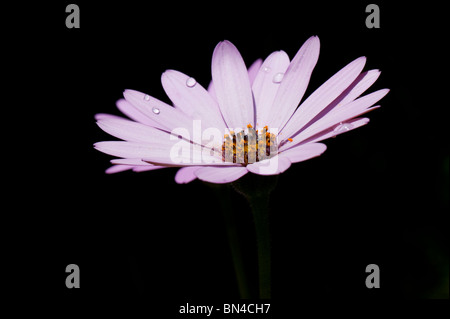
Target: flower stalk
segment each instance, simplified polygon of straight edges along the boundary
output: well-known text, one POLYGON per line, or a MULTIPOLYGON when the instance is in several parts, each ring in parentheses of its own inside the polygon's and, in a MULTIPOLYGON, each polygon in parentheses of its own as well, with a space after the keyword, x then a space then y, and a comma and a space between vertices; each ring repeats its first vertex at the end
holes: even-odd
POLYGON ((248 279, 245 268, 242 251, 240 243, 241 241, 239 236, 237 224, 236 225, 235 211, 231 204, 231 187, 228 185, 208 184, 216 194, 222 209, 230 250, 233 261, 233 265, 236 276, 240 298, 245 299, 251 299, 251 294, 248 279))
POLYGON ((235 189, 246 198, 249 203, 252 210, 256 236, 257 246, 258 266, 259 288, 259 298, 264 299, 271 299, 271 243, 269 199, 271 191, 275 188, 277 181, 277 176, 262 176, 250 174, 245 177, 237 181, 232 184, 235 189))

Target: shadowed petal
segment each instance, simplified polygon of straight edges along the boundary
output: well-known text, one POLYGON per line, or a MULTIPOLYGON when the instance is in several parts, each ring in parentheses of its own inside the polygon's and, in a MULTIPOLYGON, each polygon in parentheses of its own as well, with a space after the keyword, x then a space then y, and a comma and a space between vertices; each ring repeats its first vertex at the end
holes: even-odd
POLYGON ((194 174, 199 168, 198 166, 194 166, 192 167, 183 167, 178 170, 175 176, 175 181, 179 184, 185 184, 190 182, 196 179, 198 177, 194 174))
POLYGON ((219 184, 232 182, 238 179, 247 173, 247 169, 244 167, 225 167, 221 168, 209 167, 199 168, 199 169, 195 171, 195 175, 201 180, 212 183, 217 183, 219 184))
POLYGON ((249 123, 254 125, 254 115, 253 100, 248 73, 244 62, 240 54, 234 45, 228 41, 223 41, 218 44, 214 51, 212 59, 212 77, 219 107, 228 127, 233 128, 244 128, 249 123))
POLYGON ((290 167, 291 163, 288 158, 277 155, 272 158, 268 159, 258 162, 247 165, 246 167, 249 172, 260 175, 278 175, 286 170, 290 167))

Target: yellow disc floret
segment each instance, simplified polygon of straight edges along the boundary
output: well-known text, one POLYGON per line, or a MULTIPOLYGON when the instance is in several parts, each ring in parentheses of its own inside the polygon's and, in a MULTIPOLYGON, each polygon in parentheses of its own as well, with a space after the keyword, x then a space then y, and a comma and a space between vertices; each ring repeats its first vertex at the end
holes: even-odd
POLYGON ((230 130, 230 134, 225 134, 222 146, 222 162, 240 163, 245 165, 271 158, 277 154, 277 140, 275 134, 268 132, 268 128, 266 125, 260 132, 254 129, 251 124, 247 124, 247 134, 243 131, 236 133, 230 130))

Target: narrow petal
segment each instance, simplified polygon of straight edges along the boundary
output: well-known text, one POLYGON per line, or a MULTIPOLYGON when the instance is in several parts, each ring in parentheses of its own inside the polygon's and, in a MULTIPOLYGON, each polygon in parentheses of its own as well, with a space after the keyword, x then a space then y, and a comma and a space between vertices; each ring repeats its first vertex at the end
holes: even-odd
POLYGON ((354 100, 354 101, 338 108, 333 109, 322 118, 318 120, 294 137, 292 142, 284 144, 280 148, 280 150, 290 148, 323 131, 327 130, 333 126, 359 116, 375 108, 376 107, 368 108, 370 107, 386 95, 390 91, 387 89, 382 89, 354 100))
POLYGON ((190 182, 196 179, 197 177, 194 173, 200 168, 196 166, 191 166, 193 167, 183 167, 178 170, 175 176, 175 179, 176 183, 181 184, 185 184, 190 182))
MULTIPOLYGON (((297 134, 308 127, 327 115, 331 111, 335 111, 341 107, 351 102, 358 97, 365 91, 376 81, 380 74, 380 70, 371 70, 360 74, 351 85, 334 100, 329 105, 324 108, 311 120, 298 131, 290 136, 291 137, 297 134)), ((287 131, 295 127, 294 123, 291 118, 284 129, 286 132, 283 134, 285 138, 289 137, 287 131)))
MULTIPOLYGON (((248 69, 248 74, 250 82, 251 86, 252 85, 258 72, 260 67, 261 67, 262 61, 262 59, 257 59, 248 69)), ((217 101, 217 98, 214 85, 214 82, 211 80, 208 86, 207 90, 208 92, 215 101, 217 101)))
POLYGON ((252 63, 248 69, 248 74, 250 82, 250 85, 252 85, 260 69, 263 62, 262 59, 257 59, 252 63))
POLYGON ((248 123, 254 125, 254 113, 253 100, 248 73, 244 62, 240 54, 234 45, 228 41, 223 41, 218 44, 214 51, 212 61, 212 77, 220 109, 226 123, 229 128, 245 128, 248 123))
POLYGON ((168 168, 165 166, 158 166, 150 165, 144 166, 140 165, 132 168, 132 171, 135 172, 140 172, 151 171, 160 169, 164 168, 168 168))
POLYGON ((273 117, 269 123, 269 127, 274 128, 281 129, 292 115, 300 102, 307 88, 311 74, 317 62, 320 49, 320 43, 318 37, 314 36, 307 40, 297 53, 291 62, 282 79, 279 88, 275 97, 273 109, 277 109, 277 112, 273 112, 273 117))
POLYGON ((283 136, 289 137, 298 131, 318 114, 339 96, 345 90, 350 86, 361 72, 366 62, 366 57, 360 57, 347 65, 329 79, 311 94, 299 107, 286 125, 282 130, 283 136))
POLYGON ((110 114, 102 113, 98 113, 94 115, 95 120, 100 121, 98 120, 109 119, 120 119, 125 120, 125 118, 118 116, 110 114))
POLYGON ((221 157, 211 155, 209 150, 180 139, 175 140, 157 142, 151 144, 145 143, 117 141, 109 141, 99 142, 93 145, 97 150, 110 155, 125 158, 138 158, 148 163, 158 166, 193 166, 197 165, 212 166, 236 166, 240 164, 235 164, 222 162, 221 157))
POLYGON ((310 143, 294 147, 282 152, 280 155, 288 159, 291 163, 295 163, 307 160, 311 158, 316 157, 322 154, 326 149, 326 145, 321 143, 310 143))
POLYGON ((332 137, 336 137, 336 136, 350 131, 365 125, 369 122, 369 118, 356 118, 347 121, 343 123, 340 123, 324 131, 323 131, 302 143, 307 143, 318 142, 332 137))
POLYGON ((170 159, 170 148, 174 145, 157 144, 150 145, 145 143, 132 142, 118 141, 105 141, 93 144, 95 148, 100 151, 107 154, 123 158, 144 158, 148 157, 155 156, 161 157, 165 159, 170 159))
POLYGON ((260 68, 252 85, 252 91, 253 91, 256 109, 256 127, 263 127, 269 123, 270 119, 276 111, 277 106, 273 103, 280 84, 273 81, 276 74, 284 74, 290 63, 288 55, 283 51, 277 51, 268 56, 260 68))
POLYGON ((111 117, 107 118, 103 118, 97 121, 97 125, 103 130, 109 134, 123 140, 135 142, 154 143, 160 143, 165 140, 170 143, 170 134, 155 128, 139 123, 117 117, 111 117))
POLYGON ((208 86, 207 90, 210 95, 213 99, 217 101, 217 97, 215 89, 214 82, 211 80, 208 86))
POLYGON ((124 114, 134 121, 147 125, 158 128, 160 128, 160 125, 155 121, 145 115, 130 103, 124 99, 119 99, 116 103, 117 108, 124 114))
POLYGON ((251 164, 247 165, 246 167, 249 172, 260 175, 277 175, 283 172, 289 168, 291 164, 288 158, 277 155, 275 157, 258 162, 251 164))
POLYGON ((132 90, 125 90, 124 95, 125 99, 146 116, 157 123, 157 128, 170 132, 178 128, 184 128, 192 135, 193 120, 189 116, 169 105, 150 96, 140 92, 132 90))
POLYGON ((106 175, 107 174, 112 174, 121 172, 132 169, 135 166, 129 165, 114 165, 105 170, 106 175))
POLYGON ((222 167, 224 168, 209 167, 199 168, 199 169, 195 171, 195 175, 201 180, 207 182, 220 184, 232 182, 238 179, 243 176, 247 173, 247 169, 244 167, 222 167))
POLYGON ((225 123, 220 112, 218 104, 204 88, 192 78, 180 72, 173 70, 167 70, 162 75, 161 79, 164 90, 175 106, 177 108, 195 120, 202 120, 202 126, 207 127, 213 127, 218 129, 222 132, 225 132, 225 123), (190 85, 189 81, 193 81, 190 85))
POLYGON ((119 159, 114 159, 110 161, 113 164, 129 165, 136 166, 154 166, 154 165, 147 163, 143 161, 139 158, 121 158, 119 159))
POLYGON ((346 90, 343 93, 336 101, 339 105, 344 105, 351 102, 357 98, 369 88, 379 77, 381 72, 375 69, 361 73, 350 87, 346 90))

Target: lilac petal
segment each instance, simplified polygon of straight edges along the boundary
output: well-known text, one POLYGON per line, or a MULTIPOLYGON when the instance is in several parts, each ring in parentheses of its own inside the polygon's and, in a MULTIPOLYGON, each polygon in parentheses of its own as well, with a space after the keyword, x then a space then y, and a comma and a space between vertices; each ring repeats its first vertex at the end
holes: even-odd
POLYGON ((121 172, 132 169, 135 166, 129 165, 114 165, 106 169, 105 173, 108 174, 112 174, 121 172))
POLYGON ((97 123, 100 128, 109 134, 123 140, 135 142, 154 143, 160 144, 161 142, 166 141, 172 144, 170 141, 170 134, 168 133, 146 125, 117 117, 101 118, 97 123))
POLYGON ((374 69, 376 70, 370 70, 360 74, 354 82, 354 84, 345 91, 343 92, 342 96, 339 97, 336 102, 337 106, 344 105, 351 102, 358 97, 363 93, 377 80, 380 75, 381 71, 374 69))
POLYGON ((154 166, 154 165, 147 163, 143 161, 139 158, 121 158, 119 159, 114 159, 110 161, 113 164, 129 165, 136 166, 154 166))
POLYGON ((193 167, 183 167, 178 170, 175 176, 175 179, 176 183, 181 184, 185 184, 190 182, 196 179, 197 177, 194 173, 200 168, 196 166, 191 166, 193 167))
POLYGON ((157 144, 151 145, 144 143, 133 142, 117 141, 104 141, 93 144, 95 148, 100 151, 107 154, 123 158, 143 158, 147 157, 154 156, 164 157, 165 159, 170 158, 170 148, 174 145, 157 144))
POLYGON ((212 77, 220 109, 226 123, 229 128, 244 128, 249 124, 254 125, 254 113, 253 100, 249 77, 245 64, 239 52, 231 42, 227 41, 223 41, 218 44, 215 49, 213 54, 211 67, 212 71, 212 77))
POLYGON ((294 57, 284 75, 274 100, 273 107, 278 112, 273 112, 273 117, 268 125, 272 128, 281 129, 292 115, 296 109, 303 96, 309 82, 311 74, 317 62, 320 49, 320 43, 318 37, 314 36, 307 40, 294 57))
POLYGON ((294 137, 292 142, 287 143, 280 147, 280 150, 290 148, 323 131, 328 129, 333 126, 339 124, 340 122, 344 122, 361 115, 377 107, 368 108, 377 102, 386 95, 390 91, 387 89, 382 89, 357 99, 352 102, 332 110, 323 117, 311 125, 294 137))
POLYGON ((239 167, 221 167, 223 168, 209 167, 200 168, 195 171, 195 175, 201 180, 207 182, 220 184, 232 182, 238 179, 247 173, 247 169, 241 166, 239 167))
POLYGON ((309 143, 321 141, 350 131, 365 125, 369 122, 369 118, 356 118, 347 121, 343 123, 340 123, 332 127, 325 131, 321 132, 310 139, 302 143, 309 143))
POLYGON ((310 143, 294 147, 282 152, 280 155, 281 156, 288 158, 291 163, 295 163, 307 160, 311 158, 316 157, 322 154, 326 149, 326 145, 321 143, 310 143))
MULTIPOLYGON (((358 97, 365 91, 376 81, 380 74, 380 70, 370 70, 359 75, 352 84, 331 103, 320 112, 311 120, 296 133, 293 135, 297 134, 308 127, 327 115, 331 111, 335 111, 344 105, 348 104, 358 97)), ((286 126, 285 130, 291 125, 289 120, 286 126)), ((284 135, 286 137, 290 136, 284 135)))
POLYGON ((156 121, 153 120, 145 115, 141 112, 135 107, 124 99, 119 99, 116 103, 117 108, 124 114, 131 119, 137 122, 154 127, 159 128, 161 128, 156 121))
MULTIPOLYGON (((262 63, 262 59, 257 59, 248 69, 248 74, 250 82, 251 86, 260 68, 262 63)), ((217 96, 215 91, 214 82, 211 80, 208 86, 207 90, 208 92, 215 101, 217 101, 217 96)))
POLYGON ((163 166, 158 166, 150 165, 144 166, 140 165, 132 168, 133 172, 142 172, 155 170, 164 168, 168 168, 167 167, 163 166))
POLYGON ((252 63, 248 69, 248 74, 250 82, 250 85, 252 85, 260 69, 263 62, 262 59, 257 59, 252 63))
POLYGON ((360 57, 347 65, 334 75, 311 94, 299 107, 286 125, 281 131, 283 136, 290 137, 297 132, 332 102, 343 92, 348 88, 361 72, 366 62, 366 57, 360 57))
POLYGON ((226 127, 221 114, 217 103, 200 84, 195 82, 192 86, 187 85, 188 81, 192 78, 180 72, 173 70, 167 70, 162 75, 161 79, 164 90, 175 106, 177 108, 189 116, 194 119, 203 121, 202 125, 205 127, 213 127, 218 129, 222 132, 224 132, 226 127))
POLYGON ((95 120, 100 121, 98 120, 109 119, 118 119, 125 120, 125 118, 118 116, 110 114, 102 113, 98 113, 94 115, 95 120))
POLYGON ((256 108, 256 127, 262 127, 268 124, 274 112, 278 112, 276 108, 279 106, 273 103, 280 84, 273 81, 275 75, 281 73, 285 73, 289 65, 290 61, 288 55, 283 51, 277 51, 268 56, 259 70, 253 83, 252 87, 256 108))
POLYGON ((185 128, 190 134, 192 137, 192 129, 193 125, 192 118, 175 108, 146 94, 132 90, 125 90, 124 95, 125 99, 146 116, 158 124, 156 127, 169 132, 177 128, 185 128))
POLYGON ((246 166, 247 170, 255 174, 262 175, 277 175, 283 172, 289 168, 291 164, 288 158, 279 155, 275 156, 275 157, 258 162, 253 163, 246 166))
POLYGON ((240 165, 222 162, 221 156, 213 156, 209 154, 209 150, 193 145, 187 141, 176 139, 177 140, 163 141, 159 144, 156 142, 152 144, 134 142, 110 141, 99 142, 93 145, 97 150, 110 155, 125 158, 139 158, 146 162, 159 166, 193 166, 197 165, 210 166, 225 166, 240 165))
POLYGON ((215 89, 214 82, 211 80, 208 86, 207 90, 211 97, 216 101, 217 101, 217 97, 215 89))

